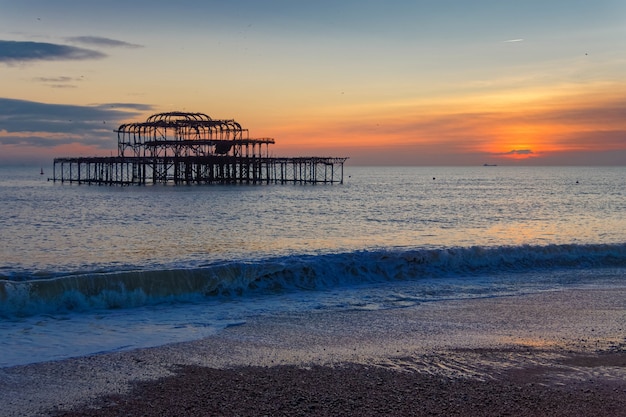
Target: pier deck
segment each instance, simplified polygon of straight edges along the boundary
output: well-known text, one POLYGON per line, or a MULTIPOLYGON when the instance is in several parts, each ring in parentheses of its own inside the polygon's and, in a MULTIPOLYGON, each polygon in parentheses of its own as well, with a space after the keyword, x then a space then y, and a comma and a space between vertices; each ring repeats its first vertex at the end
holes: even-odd
POLYGON ((110 185, 183 184, 274 184, 297 183, 302 184, 331 183, 343 183, 343 164, 347 158, 321 157, 304 157, 288 158, 266 157, 200 156, 173 157, 110 157, 54 158, 53 176, 52 181, 66 183, 110 185))

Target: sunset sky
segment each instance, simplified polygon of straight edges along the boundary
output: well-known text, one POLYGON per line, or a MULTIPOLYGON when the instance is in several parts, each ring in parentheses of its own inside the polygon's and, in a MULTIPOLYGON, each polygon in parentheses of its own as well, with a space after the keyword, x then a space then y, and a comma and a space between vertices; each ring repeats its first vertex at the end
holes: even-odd
POLYGON ((326 0, 308 1, 288 0, 176 1, 0 0, 0 164, 19 162, 51 163, 54 157, 116 154, 117 137, 113 130, 123 122, 142 122, 151 114, 170 111, 203 112, 216 119, 234 119, 250 131, 250 137, 273 137, 276 141, 272 152, 279 156, 348 156, 353 165, 474 165, 486 163, 506 165, 622 165, 626 164, 626 0, 404 0, 326 0))

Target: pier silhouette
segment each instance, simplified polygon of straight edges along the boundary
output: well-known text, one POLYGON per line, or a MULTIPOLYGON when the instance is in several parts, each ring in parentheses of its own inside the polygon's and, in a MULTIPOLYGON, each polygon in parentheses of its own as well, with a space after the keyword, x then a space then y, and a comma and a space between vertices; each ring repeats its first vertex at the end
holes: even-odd
POLYGON ((216 120, 203 113, 169 112, 151 115, 145 122, 123 124, 116 130, 118 141, 118 155, 107 157, 71 157, 54 159, 52 180, 61 182, 108 185, 183 184, 195 184, 222 183, 227 184, 298 183, 343 183, 343 165, 347 157, 270 157, 269 146, 276 142, 271 138, 250 138, 247 130, 234 120, 216 120))

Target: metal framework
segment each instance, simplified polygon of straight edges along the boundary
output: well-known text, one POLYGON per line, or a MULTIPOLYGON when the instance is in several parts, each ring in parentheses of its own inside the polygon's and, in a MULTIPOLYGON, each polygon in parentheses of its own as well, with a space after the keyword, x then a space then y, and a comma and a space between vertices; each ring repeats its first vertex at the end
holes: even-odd
POLYGON ((343 164, 347 158, 327 157, 313 157, 279 158, 270 156, 269 145, 275 143, 273 138, 249 138, 248 130, 233 120, 215 120, 202 113, 169 112, 152 115, 145 122, 122 124, 116 131, 118 139, 118 157, 54 158, 53 181, 94 184, 118 185, 172 183, 296 183, 343 183, 343 164))

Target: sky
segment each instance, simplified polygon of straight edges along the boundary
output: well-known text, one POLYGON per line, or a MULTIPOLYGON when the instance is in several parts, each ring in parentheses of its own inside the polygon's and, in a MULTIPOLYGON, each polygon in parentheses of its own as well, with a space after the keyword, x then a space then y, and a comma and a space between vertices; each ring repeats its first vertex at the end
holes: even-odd
POLYGON ((145 121, 152 114, 173 111, 201 112, 215 119, 233 119, 249 130, 250 137, 275 138, 272 153, 277 156, 346 156, 353 165, 622 165, 626 164, 626 0, 403 0, 286 0, 174 1, 0 0, 0 164, 25 163, 51 163, 54 157, 117 155, 117 136, 114 130, 122 123, 145 121))

